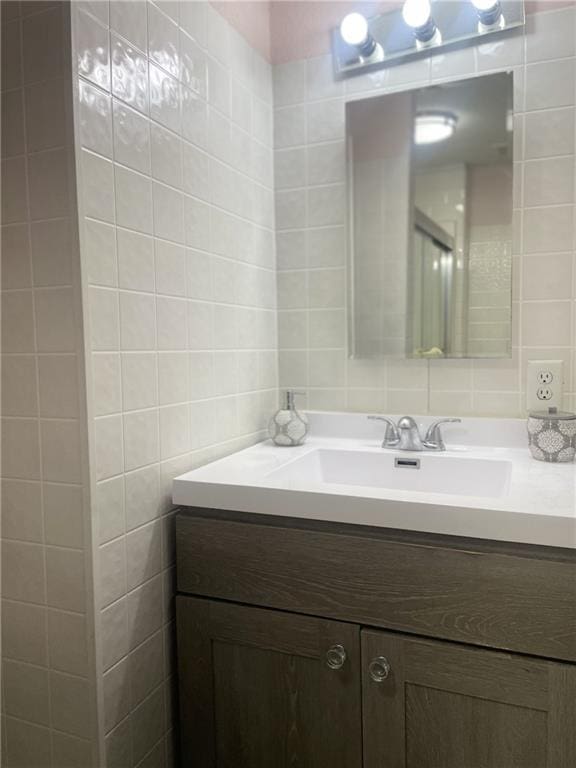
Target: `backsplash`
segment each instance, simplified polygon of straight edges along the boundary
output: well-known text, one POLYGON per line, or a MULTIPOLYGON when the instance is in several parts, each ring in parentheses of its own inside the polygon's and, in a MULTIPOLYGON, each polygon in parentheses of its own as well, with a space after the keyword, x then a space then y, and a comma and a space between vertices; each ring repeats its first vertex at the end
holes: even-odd
POLYGON ((563 359, 565 407, 576 407, 574 360, 576 283, 574 252, 574 167, 575 25, 573 7, 528 16, 526 32, 495 42, 398 66, 338 82, 333 78, 331 55, 290 61, 274 66, 275 128, 275 170, 277 230, 280 386, 306 390, 309 409, 518 416, 525 414, 525 369, 529 359, 563 359), (346 308, 346 221, 344 104, 350 100, 484 73, 513 70, 515 87, 515 127, 512 360, 370 361, 348 359, 346 308))
POLYGON ((172 609, 173 577, 171 480, 175 475, 259 440, 277 399, 271 67, 209 3, 110 3, 79 4, 74 17, 77 82, 78 165, 83 277, 88 311, 87 342, 93 461, 93 484, 100 578, 96 590, 101 623, 105 750, 110 765, 135 766, 152 752, 172 761, 172 609))

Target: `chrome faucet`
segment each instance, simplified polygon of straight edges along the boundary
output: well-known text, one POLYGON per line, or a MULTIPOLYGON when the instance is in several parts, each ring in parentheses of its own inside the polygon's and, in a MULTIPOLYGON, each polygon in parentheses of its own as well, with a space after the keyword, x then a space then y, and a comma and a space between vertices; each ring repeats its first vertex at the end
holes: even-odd
POLYGON ((399 435, 399 444, 396 446, 398 450, 411 451, 420 451, 424 450, 424 445, 420 436, 418 425, 412 417, 408 416, 403 416, 398 422, 397 427, 399 435))
POLYGON ((404 416, 399 420, 397 426, 390 418, 382 416, 367 416, 371 420, 380 420, 386 422, 386 430, 382 444, 382 448, 392 448, 404 451, 442 451, 446 450, 440 427, 444 423, 460 423, 462 419, 456 418, 439 419, 428 428, 424 441, 421 437, 418 426, 414 419, 409 416, 404 416))

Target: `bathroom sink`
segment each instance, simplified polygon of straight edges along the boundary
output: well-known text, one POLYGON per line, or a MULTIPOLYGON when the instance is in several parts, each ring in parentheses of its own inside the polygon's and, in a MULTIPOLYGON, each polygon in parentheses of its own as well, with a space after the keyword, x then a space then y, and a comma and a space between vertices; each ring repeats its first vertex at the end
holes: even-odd
POLYGON ((499 497, 507 495, 512 463, 506 460, 459 457, 426 453, 405 453, 389 451, 373 451, 330 449, 318 448, 266 475, 266 484, 285 483, 302 487, 307 486, 331 484, 389 489, 406 491, 484 497, 499 497))

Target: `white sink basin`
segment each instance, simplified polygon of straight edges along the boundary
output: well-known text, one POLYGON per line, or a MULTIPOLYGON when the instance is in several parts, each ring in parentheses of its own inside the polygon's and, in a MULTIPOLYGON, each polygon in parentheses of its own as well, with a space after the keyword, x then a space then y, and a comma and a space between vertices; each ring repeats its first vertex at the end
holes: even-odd
POLYGON ((334 484, 421 492, 483 497, 501 497, 508 493, 512 465, 510 461, 478 458, 465 458, 427 453, 409 453, 386 451, 381 452, 319 448, 266 475, 266 484, 278 482, 303 487, 324 484, 334 484))

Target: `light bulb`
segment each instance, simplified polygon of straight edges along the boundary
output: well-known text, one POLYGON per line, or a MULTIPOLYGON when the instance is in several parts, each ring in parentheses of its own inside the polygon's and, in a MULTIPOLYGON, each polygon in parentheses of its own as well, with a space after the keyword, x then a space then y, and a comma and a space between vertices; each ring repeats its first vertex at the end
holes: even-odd
POLYGON ((408 26, 416 29, 425 26, 429 20, 431 15, 431 8, 429 0, 406 0, 403 7, 402 13, 404 20, 408 26))
POLYGON ((344 42, 352 46, 362 46, 367 40, 369 35, 368 30, 368 23, 366 19, 362 14, 354 12, 347 15, 342 21, 340 27, 340 33, 344 42))
POLYGON ((494 9, 498 4, 498 0, 471 0, 472 3, 478 11, 490 11, 494 9))
POLYGON ((502 15, 500 0, 470 0, 476 9, 480 22, 486 26, 493 26, 501 19, 502 15))

